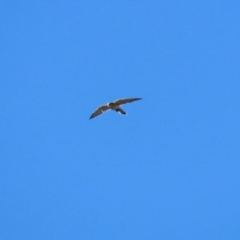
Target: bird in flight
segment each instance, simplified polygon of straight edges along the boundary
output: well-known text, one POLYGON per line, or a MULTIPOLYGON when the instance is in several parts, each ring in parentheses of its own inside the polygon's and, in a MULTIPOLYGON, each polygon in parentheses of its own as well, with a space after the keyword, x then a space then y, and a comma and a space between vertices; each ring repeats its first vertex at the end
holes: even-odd
POLYGON ((110 110, 110 109, 120 113, 121 114, 126 115, 126 113, 120 106, 120 105, 133 102, 139 100, 143 99, 141 98, 126 98, 124 99, 120 99, 114 102, 111 102, 105 105, 100 106, 99 108, 95 110, 95 112, 90 116, 90 120, 91 119, 102 114, 104 112, 110 110))

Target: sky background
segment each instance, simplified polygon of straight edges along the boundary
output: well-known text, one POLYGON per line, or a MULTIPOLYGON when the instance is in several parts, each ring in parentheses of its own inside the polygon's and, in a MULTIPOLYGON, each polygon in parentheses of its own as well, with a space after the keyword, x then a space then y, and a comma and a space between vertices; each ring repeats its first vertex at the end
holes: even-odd
POLYGON ((0 239, 9 240, 94 239, 98 240, 119 239, 161 239, 165 240, 240 239, 240 38, 240 1, 186 1, 136 1, 95 1, 52 1, 19 1, 13 0, 0 3, 0 150, 0 239), (99 105, 125 97, 143 97, 141 101, 122 106, 127 113, 127 117, 111 111, 89 121, 89 116, 99 105))

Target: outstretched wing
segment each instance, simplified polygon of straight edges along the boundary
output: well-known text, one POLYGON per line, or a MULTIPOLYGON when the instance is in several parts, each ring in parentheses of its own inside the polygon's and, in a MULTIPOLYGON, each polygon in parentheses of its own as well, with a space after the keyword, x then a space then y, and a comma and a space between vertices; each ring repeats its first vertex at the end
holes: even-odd
POLYGON ((119 105, 133 102, 139 100, 143 99, 141 98, 128 98, 124 99, 120 99, 114 102, 116 103, 113 104, 119 105))
POLYGON ((100 115, 105 111, 109 110, 109 107, 106 105, 102 105, 104 106, 100 106, 90 117, 90 119, 91 119, 99 115, 100 115))

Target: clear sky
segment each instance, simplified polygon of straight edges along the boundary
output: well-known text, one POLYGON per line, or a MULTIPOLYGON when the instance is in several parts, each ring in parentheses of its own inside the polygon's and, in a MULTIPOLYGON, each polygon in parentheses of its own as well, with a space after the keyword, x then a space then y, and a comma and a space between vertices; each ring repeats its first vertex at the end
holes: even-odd
POLYGON ((0 2, 0 133, 0 240, 49 240, 53 239, 116 240, 124 239, 203 240, 213 239, 240 240, 240 1, 204 1, 171 1, 167 0, 131 1, 82 1, 76 0, 18 1, 0 2), (125 105, 126 117, 112 111, 90 120, 89 116, 98 106, 125 97, 143 97, 141 101, 125 105))

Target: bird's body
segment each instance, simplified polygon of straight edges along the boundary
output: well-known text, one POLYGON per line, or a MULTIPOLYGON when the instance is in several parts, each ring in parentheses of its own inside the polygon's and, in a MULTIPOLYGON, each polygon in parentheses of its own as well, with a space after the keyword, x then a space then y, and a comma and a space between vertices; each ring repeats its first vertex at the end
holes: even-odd
POLYGON ((120 106, 120 105, 133 102, 134 101, 140 100, 143 98, 129 98, 125 99, 120 99, 114 102, 111 102, 105 105, 100 106, 90 117, 90 119, 91 119, 97 116, 102 114, 104 112, 110 110, 110 109, 118 112, 124 115, 126 115, 126 113, 120 106))

